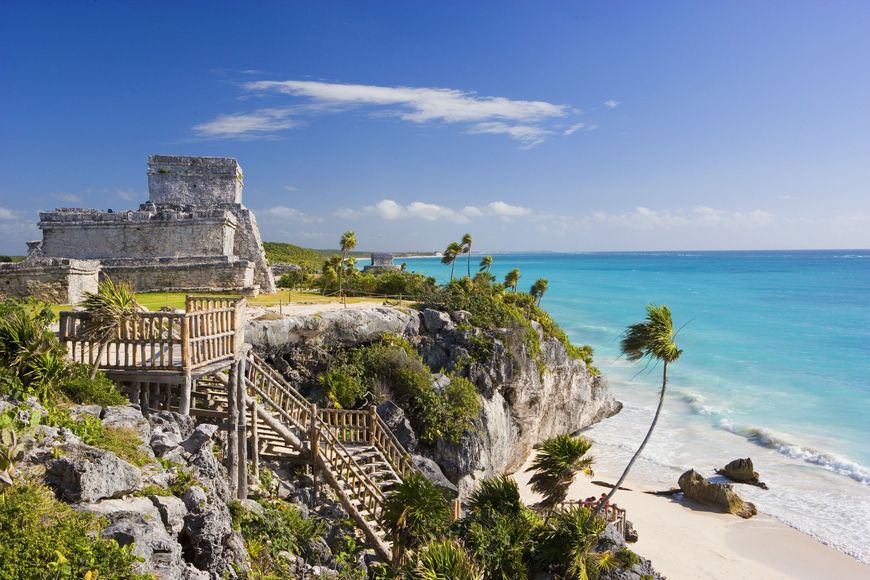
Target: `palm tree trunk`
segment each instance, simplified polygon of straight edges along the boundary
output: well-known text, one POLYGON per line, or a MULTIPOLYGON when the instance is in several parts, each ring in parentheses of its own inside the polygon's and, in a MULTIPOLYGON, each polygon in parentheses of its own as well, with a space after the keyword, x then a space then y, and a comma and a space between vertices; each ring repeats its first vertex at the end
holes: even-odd
POLYGON ((471 245, 469 245, 468 249, 467 268, 468 273, 468 277, 471 278, 470 262, 471 260, 471 245))
POLYGON ((106 346, 107 342, 101 341, 99 344, 95 362, 89 374, 89 379, 94 380, 99 369, 102 356, 106 346))
POLYGON ((454 278, 454 273, 455 261, 455 257, 452 262, 451 260, 451 274, 450 281, 452 282, 454 278))
POLYGON ((592 521, 600 512, 617 491, 626 478, 633 465, 647 444, 656 425, 662 409, 666 390, 667 380, 667 370, 668 364, 665 360, 663 370, 663 379, 659 402, 654 417, 645 437, 637 450, 627 465, 619 479, 605 498, 599 502, 588 521, 592 521))

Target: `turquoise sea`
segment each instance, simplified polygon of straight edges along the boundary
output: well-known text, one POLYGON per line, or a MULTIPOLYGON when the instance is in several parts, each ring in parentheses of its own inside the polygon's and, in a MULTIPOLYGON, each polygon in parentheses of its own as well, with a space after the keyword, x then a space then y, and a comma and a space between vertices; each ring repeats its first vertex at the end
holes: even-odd
MULTIPOLYGON (((514 266, 521 270, 520 288, 527 288, 539 277, 549 278, 549 290, 541 303, 575 342, 594 346, 596 365, 603 371, 616 397, 626 405, 622 413, 588 430, 598 462, 616 471, 640 442, 651 418, 660 382, 660 368, 646 369, 628 363, 619 356, 619 338, 625 326, 643 319, 647 302, 669 304, 677 326, 684 325, 677 339, 685 354, 672 368, 664 415, 643 458, 629 478, 642 488, 673 488, 680 473, 691 466, 705 474, 737 457, 751 456, 770 491, 740 485, 739 492, 765 512, 870 564, 870 433, 870 250, 840 251, 675 252, 562 254, 558 253, 495 254, 493 272, 500 280, 514 266)), ((408 268, 446 281, 450 270, 434 258, 407 260, 408 268)), ((456 264, 457 276, 466 273, 465 255, 456 264)), ((472 272, 480 258, 472 256, 472 272)))

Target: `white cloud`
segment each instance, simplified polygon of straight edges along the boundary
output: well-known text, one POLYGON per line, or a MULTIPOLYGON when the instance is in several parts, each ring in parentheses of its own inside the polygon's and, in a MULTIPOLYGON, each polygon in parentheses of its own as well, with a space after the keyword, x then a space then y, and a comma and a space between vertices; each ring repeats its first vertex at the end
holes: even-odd
POLYGON ((293 110, 284 108, 265 108, 249 113, 242 113, 221 115, 211 121, 193 126, 194 132, 201 137, 222 138, 247 138, 266 137, 275 132, 291 128, 299 124, 290 117, 293 110))
POLYGON ((321 222, 324 220, 319 217, 309 215, 297 209, 284 206, 275 206, 262 211, 263 215, 282 220, 296 221, 306 223, 321 222))
POLYGON ((614 109, 621 104, 621 102, 611 99, 609 100, 608 100, 603 103, 606 108, 610 109, 614 109))
POLYGON ((293 192, 297 191, 297 188, 294 186, 288 185, 284 185, 283 188, 288 191, 293 192))
POLYGON ((785 194, 781 195, 777 195, 776 198, 776 199, 781 200, 792 200, 793 198, 793 196, 785 194))
POLYGON ((705 206, 699 206, 689 209, 665 210, 656 210, 640 206, 631 211, 622 213, 593 212, 592 219, 597 222, 643 230, 659 228, 666 229, 685 227, 701 227, 720 226, 735 228, 768 224, 774 220, 774 215, 758 209, 746 212, 723 210, 705 206))
POLYGON ((138 199, 146 199, 147 195, 127 190, 118 191, 115 195, 120 199, 126 201, 135 201, 138 199))
POLYGON ((532 212, 531 208, 511 205, 501 201, 488 203, 489 210, 495 215, 506 217, 518 217, 530 215, 532 212))
POLYGON ((468 223, 471 218, 478 218, 484 216, 491 216, 498 217, 505 221, 518 217, 531 216, 534 212, 529 208, 511 205, 502 201, 496 201, 483 206, 466 206, 458 210, 437 204, 419 201, 415 201, 405 205, 400 204, 391 199, 383 199, 376 204, 358 209, 342 208, 335 212, 335 216, 344 219, 355 219, 365 216, 376 216, 389 221, 404 219, 419 219, 432 222, 443 220, 455 223, 468 223))
POLYGON ((0 219, 15 219, 15 215, 13 211, 6 208, 0 207, 0 219))
POLYGON ((77 203, 82 201, 82 197, 78 195, 69 193, 57 193, 52 196, 64 202, 71 203, 77 203))
POLYGON ((579 130, 586 128, 586 122, 580 122, 570 126, 564 130, 563 135, 567 136, 571 135, 579 130))
POLYGON ((194 126, 194 130, 199 136, 220 138, 265 136, 295 126, 296 122, 290 118, 291 114, 318 113, 355 108, 375 108, 374 113, 391 115, 406 121, 420 124, 431 123, 466 124, 470 133, 504 134, 530 147, 542 142, 545 136, 552 132, 545 126, 548 121, 578 113, 574 107, 542 101, 509 99, 504 97, 482 97, 473 92, 443 88, 411 87, 395 87, 310 81, 287 80, 283 81, 255 81, 244 83, 241 87, 250 93, 270 93, 308 99, 311 103, 294 108, 262 109, 253 112, 222 115, 211 121, 194 126))

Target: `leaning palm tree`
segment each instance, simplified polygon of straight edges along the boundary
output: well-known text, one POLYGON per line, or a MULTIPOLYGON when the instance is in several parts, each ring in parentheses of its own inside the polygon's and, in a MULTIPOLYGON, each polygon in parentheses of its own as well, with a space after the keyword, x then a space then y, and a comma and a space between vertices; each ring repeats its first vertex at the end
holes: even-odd
POLYGON ((451 242, 444 251, 442 256, 441 263, 445 265, 451 265, 451 273, 450 280, 453 281, 454 277, 454 269, 456 260, 462 251, 462 246, 456 242, 451 242))
POLYGON ((491 255, 487 255, 482 258, 479 265, 479 272, 489 272, 491 268, 493 263, 493 259, 491 255))
POLYGON ((518 283, 521 276, 519 268, 515 268, 508 273, 505 278, 505 287, 511 289, 515 292, 517 288, 518 283))
POLYGON ((543 509, 548 512, 564 501, 570 486, 579 470, 591 477, 592 473, 591 466, 594 461, 592 457, 585 457, 592 445, 591 441, 582 437, 564 434, 547 439, 541 443, 536 453, 535 459, 527 471, 535 471, 534 475, 529 480, 533 491, 544 497, 540 504, 543 509))
POLYGON ((462 252, 468 254, 467 259, 467 274, 470 279, 471 276, 470 263, 471 259, 472 243, 473 239, 471 233, 465 233, 461 239, 462 252))
MULTIPOLYGON (((357 243, 356 237, 354 231, 348 230, 342 234, 340 241, 341 257, 342 265, 347 257, 347 253, 355 248, 357 243)), ((342 270, 340 267, 338 270, 339 294, 341 299, 343 300, 343 275, 342 270)))
POLYGON ((136 300, 133 292, 126 283, 115 284, 109 277, 99 283, 97 293, 86 292, 82 304, 89 317, 82 326, 82 334, 89 340, 99 344, 93 368, 89 371, 91 380, 95 377, 100 364, 102 355, 107 345, 117 334, 120 328, 138 319, 140 307, 136 300))
POLYGON ((593 512, 593 516, 597 515, 616 492, 624 481, 633 465, 647 444, 656 425, 663 405, 667 384, 669 364, 677 361, 683 351, 677 347, 671 313, 667 305, 658 306, 651 304, 646 306, 647 313, 646 320, 628 327, 623 336, 621 343, 621 349, 629 361, 636 362, 643 360, 663 363, 663 378, 658 405, 651 424, 643 441, 630 460, 622 474, 605 499, 600 501, 593 512))
POLYGON ((541 300, 543 296, 546 292, 548 288, 548 280, 545 278, 540 278, 531 286, 530 293, 534 299, 535 298, 537 305, 540 305, 541 300))

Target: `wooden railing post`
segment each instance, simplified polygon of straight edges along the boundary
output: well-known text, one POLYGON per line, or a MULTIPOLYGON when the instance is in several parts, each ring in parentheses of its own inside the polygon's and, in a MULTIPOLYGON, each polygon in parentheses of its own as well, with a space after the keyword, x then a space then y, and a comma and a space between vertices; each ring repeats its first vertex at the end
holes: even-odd
POLYGON ((238 411, 237 425, 239 430, 237 438, 239 463, 237 496, 238 499, 246 499, 248 495, 247 450, 247 400, 245 384, 246 366, 247 359, 243 356, 237 362, 238 368, 237 379, 235 387, 237 389, 238 411))
POLYGON ((252 473, 255 487, 259 485, 259 451, 258 414, 258 406, 256 394, 252 393, 251 412, 251 447, 252 473))
POLYGON ((181 338, 181 352, 182 368, 186 371, 190 369, 190 319, 186 313, 182 319, 181 338))
POLYGON ((309 436, 310 444, 310 448, 313 482, 313 495, 312 500, 315 502, 319 494, 318 467, 319 443, 319 436, 317 408, 316 404, 311 404, 310 411, 310 432, 309 436))
POLYGON ((374 447, 376 443, 376 438, 378 425, 377 418, 378 420, 377 409, 376 405, 370 405, 370 411, 368 421, 368 439, 369 445, 374 447))

